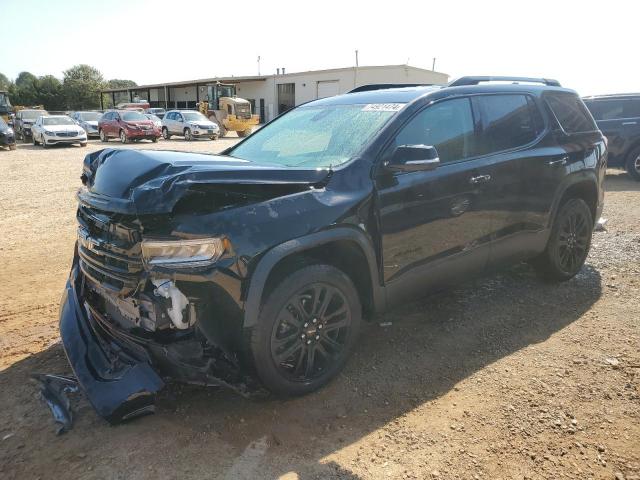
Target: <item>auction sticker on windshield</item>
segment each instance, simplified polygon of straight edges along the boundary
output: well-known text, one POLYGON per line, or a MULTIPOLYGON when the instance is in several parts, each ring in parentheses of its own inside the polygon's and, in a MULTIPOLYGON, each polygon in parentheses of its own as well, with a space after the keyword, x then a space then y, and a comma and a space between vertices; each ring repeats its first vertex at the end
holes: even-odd
POLYGON ((405 104, 401 103, 383 103, 379 104, 369 104, 365 105, 362 111, 377 111, 392 112, 396 112, 403 108, 405 104))

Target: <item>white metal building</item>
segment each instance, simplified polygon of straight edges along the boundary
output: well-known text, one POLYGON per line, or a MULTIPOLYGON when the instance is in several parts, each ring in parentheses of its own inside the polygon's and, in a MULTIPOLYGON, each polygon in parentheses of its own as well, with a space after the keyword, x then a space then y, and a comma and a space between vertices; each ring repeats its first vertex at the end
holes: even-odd
POLYGON ((361 85, 386 83, 405 84, 433 84, 440 85, 448 82, 448 74, 405 65, 387 65, 383 66, 365 66, 259 76, 231 77, 221 77, 180 82, 146 85, 126 89, 110 89, 103 92, 109 95, 113 105, 138 99, 148 101, 153 107, 176 108, 195 108, 198 102, 205 99, 208 85, 218 82, 236 84, 237 96, 249 100, 252 105, 254 113, 260 115, 262 121, 268 121, 292 107, 311 100, 341 94, 361 85))

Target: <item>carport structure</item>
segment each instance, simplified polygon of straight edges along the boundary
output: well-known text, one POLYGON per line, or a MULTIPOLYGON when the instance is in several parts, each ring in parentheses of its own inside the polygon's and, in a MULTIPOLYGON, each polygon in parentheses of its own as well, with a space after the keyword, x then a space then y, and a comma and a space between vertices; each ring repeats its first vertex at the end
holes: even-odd
MULTIPOLYGON (((104 89, 100 93, 110 95, 113 107, 119 103, 141 101, 147 101, 151 107, 160 107, 168 109, 179 108, 196 108, 197 103, 205 99, 207 92, 207 86, 219 83, 237 84, 252 82, 265 82, 268 76, 257 76, 235 77, 218 77, 186 81, 143 85, 127 88, 104 89)), ((101 109, 105 109, 104 95, 101 95, 101 109)))

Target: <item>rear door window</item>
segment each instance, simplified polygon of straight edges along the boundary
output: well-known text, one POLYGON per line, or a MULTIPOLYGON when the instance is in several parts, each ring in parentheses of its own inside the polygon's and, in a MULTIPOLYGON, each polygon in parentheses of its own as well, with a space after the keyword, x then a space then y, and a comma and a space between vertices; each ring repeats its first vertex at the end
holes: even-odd
POLYGON ((640 98, 634 98, 625 102, 625 106, 624 111, 625 118, 636 118, 640 117, 640 98))
POLYGON ((547 92, 544 97, 563 130, 568 134, 595 131, 597 128, 584 104, 577 95, 567 92, 547 92))
POLYGON ((538 137, 542 128, 542 120, 536 106, 527 95, 517 94, 499 94, 474 97, 474 101, 481 113, 483 127, 478 146, 479 154, 488 154, 520 147, 532 142, 538 137))

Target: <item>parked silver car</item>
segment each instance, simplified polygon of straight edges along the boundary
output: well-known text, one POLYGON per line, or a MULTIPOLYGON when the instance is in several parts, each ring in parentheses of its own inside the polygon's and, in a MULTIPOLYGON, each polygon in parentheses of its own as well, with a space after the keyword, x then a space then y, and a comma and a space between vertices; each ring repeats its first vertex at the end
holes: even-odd
POLYGON ((98 122, 103 113, 92 111, 79 111, 73 113, 71 117, 84 129, 88 137, 99 137, 98 126, 98 122))
POLYGON ((168 140, 173 135, 184 136, 185 140, 189 141, 198 138, 209 138, 213 140, 217 139, 219 135, 219 128, 217 124, 211 121, 200 112, 193 110, 171 110, 166 113, 162 119, 162 134, 164 139, 168 140))

